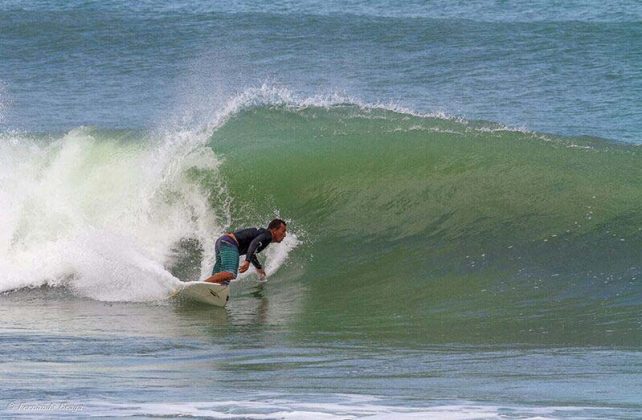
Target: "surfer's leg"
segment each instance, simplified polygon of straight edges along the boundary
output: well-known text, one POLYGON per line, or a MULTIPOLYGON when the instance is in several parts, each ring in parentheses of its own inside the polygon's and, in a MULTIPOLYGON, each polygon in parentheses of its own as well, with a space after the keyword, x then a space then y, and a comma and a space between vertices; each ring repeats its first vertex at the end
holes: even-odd
POLYGON ((215 248, 216 262, 211 276, 205 280, 206 282, 221 283, 235 279, 238 271, 239 261, 239 252, 237 247, 222 241, 219 239, 216 243, 215 248))

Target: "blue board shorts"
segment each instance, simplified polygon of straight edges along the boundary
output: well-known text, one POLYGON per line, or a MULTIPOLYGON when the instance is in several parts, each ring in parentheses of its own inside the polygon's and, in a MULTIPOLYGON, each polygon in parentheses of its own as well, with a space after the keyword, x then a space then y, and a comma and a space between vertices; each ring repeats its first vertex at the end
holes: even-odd
POLYGON ((239 252, 238 247, 233 239, 228 236, 224 235, 217 240, 215 244, 215 257, 216 261, 211 275, 221 272, 227 272, 231 273, 236 277, 238 272, 239 264, 239 252))

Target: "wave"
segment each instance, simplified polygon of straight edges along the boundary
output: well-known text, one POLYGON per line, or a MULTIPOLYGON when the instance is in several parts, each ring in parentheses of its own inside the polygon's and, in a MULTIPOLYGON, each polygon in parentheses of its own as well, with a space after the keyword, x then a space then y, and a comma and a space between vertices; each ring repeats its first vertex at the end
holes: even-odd
POLYGON ((589 137, 564 137, 513 129, 494 123, 412 113, 350 101, 318 104, 275 101, 252 106, 234 114, 212 133, 209 144, 222 159, 221 173, 236 204, 231 207, 232 220, 247 221, 280 211, 306 239, 295 256, 307 269, 301 278, 310 284, 308 310, 314 317, 300 321, 331 330, 339 323, 382 335, 424 331, 450 339, 509 334, 509 338, 585 342, 612 335, 623 341, 638 340, 639 324, 635 317, 642 295, 639 285, 642 215, 639 210, 642 188, 639 147, 589 137))
POLYGON ((101 300, 149 300, 165 298, 176 281, 204 277, 211 269, 214 238, 226 229, 265 223, 276 215, 288 220, 293 234, 287 242, 270 249, 268 271, 280 279, 305 282, 308 296, 299 323, 333 331, 337 324, 383 335, 428 330, 436 337, 458 339, 498 334, 512 339, 543 335, 558 340, 591 341, 612 333, 620 342, 640 339, 638 313, 641 299, 639 250, 642 243, 642 177, 639 147, 591 138, 558 136, 512 129, 495 123, 416 113, 392 105, 368 104, 338 95, 302 99, 283 88, 266 86, 245 91, 205 117, 181 118, 152 133, 78 128, 60 137, 4 134, 0 142, 0 213, 3 219, 0 235, 0 291, 43 286, 65 286, 77 294, 101 300))

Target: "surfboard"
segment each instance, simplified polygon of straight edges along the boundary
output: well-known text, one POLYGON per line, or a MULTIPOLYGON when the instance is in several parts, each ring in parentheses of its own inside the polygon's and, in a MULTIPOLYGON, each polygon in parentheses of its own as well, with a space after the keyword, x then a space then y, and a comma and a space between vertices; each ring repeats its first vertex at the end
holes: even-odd
POLYGON ((198 281, 193 281, 191 282, 186 282, 172 295, 181 299, 195 301, 221 307, 225 306, 229 298, 229 286, 213 283, 198 281))

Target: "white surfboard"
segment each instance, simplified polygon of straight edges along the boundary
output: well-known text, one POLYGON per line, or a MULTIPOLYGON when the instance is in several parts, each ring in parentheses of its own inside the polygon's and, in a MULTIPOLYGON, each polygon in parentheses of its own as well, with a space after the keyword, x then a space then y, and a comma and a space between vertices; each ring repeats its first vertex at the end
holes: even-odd
POLYGON ((225 306, 229 298, 229 286, 216 283, 212 283, 200 281, 184 282, 173 296, 183 299, 195 301, 221 307, 225 306))

